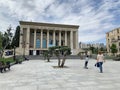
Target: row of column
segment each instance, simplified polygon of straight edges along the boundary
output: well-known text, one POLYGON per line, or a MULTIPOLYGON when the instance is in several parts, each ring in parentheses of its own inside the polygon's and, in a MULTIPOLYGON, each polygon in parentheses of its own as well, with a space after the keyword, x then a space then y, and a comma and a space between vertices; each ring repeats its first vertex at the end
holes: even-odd
MULTIPOLYGON (((76 30, 76 36, 75 34, 76 38, 75 36, 76 40, 74 42, 73 39, 73 32, 71 29, 70 34, 70 46, 72 50, 73 48, 73 43, 76 43, 76 47, 75 45, 76 49, 78 46, 77 47, 78 38, 78 34, 76 30)), ((29 43, 30 39, 30 29, 28 26, 26 33, 26 48, 30 48, 29 47, 30 41, 29 43)), ((34 48, 36 48, 36 30, 34 30, 34 48)), ((47 49, 49 46, 49 31, 47 31, 47 49)), ((42 43, 43 37, 43 30, 41 30, 41 39, 40 37, 41 41, 41 47, 42 49, 43 41, 42 43)), ((68 43, 67 42, 67 31, 65 31, 65 45, 66 47, 68 43)), ((61 31, 59 31, 59 46, 61 46, 61 31)), ((53 45, 55 45, 55 31, 53 31, 53 45)), ((21 36, 20 37, 20 43, 24 42, 21 40, 23 40, 21 36)), ((23 28, 21 28, 22 30, 23 30, 23 28)), ((21 46, 21 45, 20 44, 20 46, 21 46)), ((22 31, 22 32, 23 32, 23 31, 22 31)))
MULTIPOLYGON (((36 30, 34 30, 34 48, 36 48, 36 30)), ((41 30, 41 39, 40 37, 41 41, 41 47, 42 49, 43 41, 42 43, 43 37, 43 30, 41 30)), ((47 31, 47 49, 49 46, 48 47, 49 44, 49 31, 47 31)), ((59 46, 61 46, 61 31, 59 31, 59 46)), ((65 31, 65 46, 67 46, 67 31, 65 31)), ((55 39, 56 41, 55 36, 55 31, 53 31, 53 45, 55 45, 55 39)), ((72 46, 73 39, 72 41, 73 37, 71 37, 72 42, 71 43, 72 46)), ((73 35, 73 32, 71 30, 72 34, 70 35, 73 35)))

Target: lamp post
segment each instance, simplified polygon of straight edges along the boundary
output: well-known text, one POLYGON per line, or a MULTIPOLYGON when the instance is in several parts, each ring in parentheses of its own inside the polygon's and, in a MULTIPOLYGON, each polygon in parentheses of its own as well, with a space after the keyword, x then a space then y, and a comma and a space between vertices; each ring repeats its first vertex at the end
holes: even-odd
POLYGON ((23 56, 22 54, 23 58, 25 58, 25 48, 26 46, 24 38, 23 40, 24 35, 22 31, 20 34, 22 36, 22 40, 23 50, 23 56))
POLYGON ((25 48, 26 44, 25 46, 25 41, 23 41, 23 58, 25 58, 25 48))
POLYGON ((15 50, 16 46, 14 46, 14 54, 13 58, 14 56, 14 62, 16 59, 16 54, 15 50))

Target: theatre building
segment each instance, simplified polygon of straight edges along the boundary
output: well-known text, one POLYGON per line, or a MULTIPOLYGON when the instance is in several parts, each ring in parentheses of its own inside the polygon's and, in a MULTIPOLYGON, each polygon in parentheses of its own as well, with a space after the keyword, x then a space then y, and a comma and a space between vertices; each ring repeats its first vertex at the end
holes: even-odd
POLYGON ((78 30, 79 26, 77 25, 68 25, 60 24, 44 23, 34 22, 20 21, 20 41, 18 50, 19 54, 24 55, 22 54, 27 55, 39 55, 43 53, 43 51, 48 50, 49 47, 54 46, 66 46, 70 47, 73 55, 77 54, 78 44, 78 30))

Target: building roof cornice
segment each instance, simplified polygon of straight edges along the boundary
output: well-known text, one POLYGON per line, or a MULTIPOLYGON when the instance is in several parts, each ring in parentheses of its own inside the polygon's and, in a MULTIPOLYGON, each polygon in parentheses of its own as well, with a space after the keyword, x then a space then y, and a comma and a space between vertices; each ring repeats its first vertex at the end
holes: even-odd
POLYGON ((108 32, 105 33, 107 34, 118 29, 120 29, 120 27, 119 27, 117 28, 116 28, 108 32))
POLYGON ((60 24, 48 23, 35 22, 23 21, 19 21, 20 25, 30 25, 43 26, 55 27, 59 27, 70 28, 78 29, 79 27, 79 25, 72 25, 60 24))

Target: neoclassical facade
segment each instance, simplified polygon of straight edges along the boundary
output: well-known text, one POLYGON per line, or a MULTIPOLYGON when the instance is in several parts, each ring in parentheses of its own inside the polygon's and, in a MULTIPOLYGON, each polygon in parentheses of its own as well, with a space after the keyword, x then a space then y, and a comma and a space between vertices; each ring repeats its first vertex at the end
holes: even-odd
POLYGON ((60 24, 44 23, 34 22, 20 21, 20 39, 19 48, 20 54, 31 55, 38 55, 43 54, 41 53, 49 48, 49 47, 54 46, 66 46, 70 47, 73 55, 77 54, 78 44, 78 30, 79 26, 77 25, 68 25, 60 24))

